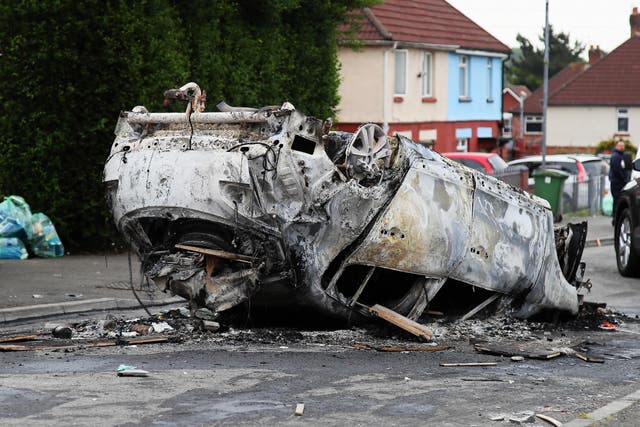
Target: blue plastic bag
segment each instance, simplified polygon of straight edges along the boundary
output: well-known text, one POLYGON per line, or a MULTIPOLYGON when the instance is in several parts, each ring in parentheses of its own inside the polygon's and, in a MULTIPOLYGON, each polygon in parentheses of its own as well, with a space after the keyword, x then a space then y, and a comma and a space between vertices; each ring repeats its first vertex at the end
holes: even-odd
POLYGON ((64 247, 57 233, 53 224, 45 214, 41 213, 36 213, 32 215, 31 222, 31 238, 29 241, 31 250, 36 256, 43 257, 61 257, 64 253, 64 247))
POLYGON ((4 237, 0 237, 0 259, 24 259, 28 258, 28 253, 22 241, 18 238, 12 237, 8 238, 4 237))
POLYGON ((31 222, 32 214, 29 206, 23 198, 19 196, 12 195, 4 199, 0 204, 0 237, 18 237, 24 240, 31 239, 31 222))

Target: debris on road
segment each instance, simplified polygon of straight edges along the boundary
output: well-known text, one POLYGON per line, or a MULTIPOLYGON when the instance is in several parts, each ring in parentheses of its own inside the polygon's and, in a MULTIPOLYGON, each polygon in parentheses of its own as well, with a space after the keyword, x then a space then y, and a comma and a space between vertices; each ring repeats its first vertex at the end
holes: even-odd
POLYGON ((148 325, 142 324, 136 324, 131 327, 131 331, 135 332, 140 335, 145 335, 149 334, 152 330, 152 327, 148 325))
POLYGON ((8 344, 4 345, 0 345, 0 352, 7 351, 45 351, 68 350, 74 350, 84 348, 109 347, 114 346, 163 343, 169 342, 169 339, 165 337, 154 337, 150 338, 136 338, 126 339, 122 338, 115 341, 99 341, 79 342, 75 344, 67 345, 37 345, 33 346, 29 345, 12 345, 8 344))
POLYGON ((497 362, 467 362, 463 363, 441 363, 440 366, 443 367, 478 367, 493 366, 497 366, 497 362))
POLYGON ((56 326, 52 331, 52 335, 57 338, 69 339, 73 337, 73 330, 71 327, 64 325, 59 325, 61 326, 56 326))
POLYGON ((562 426, 562 422, 559 421, 552 417, 542 414, 536 414, 535 416, 540 419, 549 423, 556 427, 558 427, 562 426))
POLYGON ((354 349, 363 350, 373 350, 381 352, 428 352, 445 351, 451 348, 448 346, 442 346, 420 347, 412 347, 388 346, 378 347, 365 344, 357 344, 353 346, 354 349))
POLYGON ((535 413, 532 411, 524 411, 519 413, 511 415, 508 420, 512 423, 518 424, 533 423, 535 422, 535 413))
POLYGON ((304 403, 297 403, 295 411, 295 415, 297 416, 301 416, 303 415, 305 406, 304 403))
POLYGON ((478 343, 474 344, 474 349, 480 353, 512 357, 513 356, 519 356, 534 359, 546 360, 561 356, 564 353, 554 348, 546 348, 547 341, 535 340, 537 341, 518 342, 514 341, 502 342, 494 342, 478 343))
POLYGON ((22 335, 6 337, 1 337, 0 339, 0 343, 15 342, 29 341, 41 339, 43 334, 33 334, 29 335, 22 335))
POLYGON ((578 358, 586 362, 599 363, 604 363, 604 359, 596 357, 590 356, 586 354, 575 352, 574 355, 578 358))
POLYGON ((153 332, 160 333, 167 331, 172 331, 174 328, 168 324, 169 323, 162 321, 164 322, 153 322, 151 325, 153 332))
POLYGON ((608 331, 614 331, 617 329, 616 325, 610 322, 606 321, 603 322, 598 326, 599 328, 600 329, 608 331))
POLYGON ((143 370, 136 368, 138 367, 121 364, 117 369, 117 376, 124 377, 147 377, 150 372, 143 370))
POLYGON ((251 307, 314 308, 329 315, 357 322, 372 319, 372 306, 383 306, 414 322, 429 311, 475 315, 494 300, 509 304, 515 317, 528 318, 543 312, 563 312, 575 315, 578 311, 577 289, 583 285, 584 265, 580 262, 586 236, 586 223, 570 224, 555 231, 548 202, 448 159, 399 134, 388 136, 377 124, 366 123, 352 133, 330 131, 331 123, 306 116, 289 104, 258 109, 220 105, 220 112, 204 112, 198 85, 192 83, 166 92, 167 96, 189 102, 187 113, 151 113, 141 105, 121 114, 115 131, 116 136, 103 172, 108 201, 118 228, 142 260, 144 275, 161 289, 183 297, 195 308, 208 308, 215 317, 250 302, 251 307))
POLYGON ((215 332, 219 331, 221 327, 220 323, 212 321, 204 320, 202 322, 203 329, 207 331, 214 332, 215 332))
POLYGON ((433 333, 428 328, 406 317, 399 314, 392 310, 377 304, 369 308, 370 312, 396 326, 422 339, 427 340, 431 339, 433 337, 433 333))

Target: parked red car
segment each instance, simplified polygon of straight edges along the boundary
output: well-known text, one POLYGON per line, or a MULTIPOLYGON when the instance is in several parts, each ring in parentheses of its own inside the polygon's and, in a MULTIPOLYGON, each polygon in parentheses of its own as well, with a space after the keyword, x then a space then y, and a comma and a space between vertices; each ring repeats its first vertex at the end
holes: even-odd
POLYGON ((505 170, 508 166, 506 162, 497 154, 493 153, 469 152, 449 152, 447 153, 440 153, 444 156, 460 163, 466 166, 492 176, 501 171, 505 170))

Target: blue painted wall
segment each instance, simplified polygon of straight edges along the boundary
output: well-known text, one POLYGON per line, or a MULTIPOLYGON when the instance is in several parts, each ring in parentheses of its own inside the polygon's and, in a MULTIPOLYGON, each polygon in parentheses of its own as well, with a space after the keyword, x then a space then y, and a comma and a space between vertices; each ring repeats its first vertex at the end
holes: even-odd
POLYGON ((470 101, 462 103, 459 99, 458 75, 459 69, 459 54, 453 52, 449 54, 448 79, 448 108, 447 115, 449 121, 482 120, 501 120, 502 116, 502 60, 498 58, 491 58, 492 62, 491 74, 492 80, 491 97, 494 102, 487 102, 487 57, 469 55, 469 95, 470 101))

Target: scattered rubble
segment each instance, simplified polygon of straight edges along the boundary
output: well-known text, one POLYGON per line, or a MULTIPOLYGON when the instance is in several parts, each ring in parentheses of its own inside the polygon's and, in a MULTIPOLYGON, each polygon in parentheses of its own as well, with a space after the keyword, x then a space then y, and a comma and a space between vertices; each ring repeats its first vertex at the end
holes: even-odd
MULTIPOLYGON (((627 326, 623 330, 637 329, 639 321, 607 310, 585 310, 577 318, 561 323, 534 322, 525 320, 515 320, 507 316, 493 316, 462 321, 456 317, 420 318, 434 334, 431 341, 424 343, 422 338, 383 323, 362 328, 352 326, 348 329, 322 329, 323 322, 319 321, 315 329, 305 330, 271 326, 237 327, 243 323, 230 324, 198 318, 203 312, 181 307, 157 313, 147 318, 117 318, 108 314, 104 320, 87 320, 75 323, 63 324, 48 322, 41 331, 0 337, 0 351, 52 350, 57 351, 72 351, 83 348, 146 344, 206 342, 217 345, 259 345, 287 349, 293 346, 327 347, 371 351, 404 353, 417 352, 474 351, 510 358, 505 360, 536 359, 548 360, 563 355, 575 357, 586 362, 603 363, 605 349, 592 340, 580 341, 566 335, 576 336, 575 332, 588 332, 610 335, 596 327, 605 321, 627 326)), ((490 362, 481 358, 480 363, 485 364, 490 362)))

